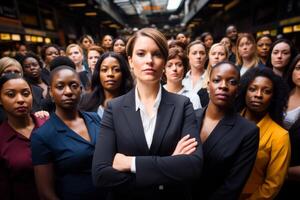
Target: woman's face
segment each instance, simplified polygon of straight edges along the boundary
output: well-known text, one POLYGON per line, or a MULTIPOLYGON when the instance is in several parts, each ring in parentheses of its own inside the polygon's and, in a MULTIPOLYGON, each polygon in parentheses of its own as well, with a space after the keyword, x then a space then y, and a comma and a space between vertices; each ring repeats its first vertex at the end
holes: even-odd
POLYGON ((272 81, 268 78, 266 77, 258 76, 250 83, 247 89, 245 100, 247 109, 248 109, 253 112, 257 113, 261 113, 266 112, 271 102, 273 94, 273 85, 272 81))
POLYGON ((175 58, 168 60, 165 69, 165 74, 168 81, 175 82, 181 82, 184 77, 184 66, 181 59, 179 57, 175 57, 175 58))
POLYGON ((226 63, 220 65, 213 69, 211 73, 209 82, 208 84, 208 88, 210 96, 210 100, 212 103, 218 107, 225 108, 232 106, 238 90, 239 75, 238 71, 231 65, 226 63))
POLYGON ((55 103, 57 108, 64 109, 62 110, 76 109, 78 103, 80 99, 81 92, 80 81, 78 76, 77 73, 72 71, 68 69, 61 69, 54 74, 51 84, 50 90, 50 94, 53 99, 55 103))
POLYGON ((226 46, 227 49, 230 50, 231 50, 231 42, 229 38, 226 37, 222 38, 223 39, 219 42, 223 45, 226 46))
POLYGON ((106 57, 102 62, 100 66, 100 70, 99 75, 100 81, 103 88, 105 90, 110 92, 119 91, 122 81, 122 74, 120 64, 116 58, 112 57, 106 57))
POLYGON ((189 63, 191 67, 191 68, 195 68, 199 70, 204 69, 205 61, 206 63, 207 56, 205 48, 202 44, 196 44, 192 46, 191 45, 188 55, 189 63))
POLYGON ((84 38, 82 41, 82 47, 87 50, 92 44, 92 43, 88 38, 84 38))
POLYGON ((210 50, 209 59, 210 65, 213 66, 220 62, 225 61, 226 59, 226 55, 225 48, 223 46, 219 45, 217 46, 216 46, 212 49, 210 50))
POLYGON ((277 44, 276 44, 273 49, 271 53, 271 63, 273 66, 275 68, 280 71, 283 71, 284 69, 288 64, 291 58, 291 51, 290 47, 287 43, 281 42, 277 44))
POLYGON ((297 86, 296 87, 300 88, 300 59, 295 66, 292 74, 292 79, 293 83, 297 86))
POLYGON ((83 60, 83 56, 81 52, 78 47, 73 47, 71 48, 70 49, 68 55, 69 58, 74 62, 76 66, 81 65, 83 60))
POLYGON ((269 53, 271 45, 272 45, 272 42, 270 38, 268 37, 264 37, 260 38, 257 42, 257 52, 259 57, 267 57, 269 53))
POLYGON ((125 45, 124 41, 119 39, 120 40, 118 40, 114 43, 113 50, 114 52, 120 54, 124 54, 125 52, 125 45))
POLYGON ((48 65, 52 60, 60 55, 59 52, 59 50, 54 47, 50 47, 46 49, 45 52, 45 63, 48 65))
POLYGON ((22 70, 18 67, 14 65, 12 65, 10 66, 5 68, 2 73, 1 76, 3 76, 7 74, 13 73, 15 74, 22 75, 22 70))
POLYGON ((240 41, 238 45, 238 49, 239 53, 243 60, 244 59, 248 59, 253 57, 255 52, 255 46, 248 38, 244 37, 240 40, 240 41))
POLYGON ((98 51, 94 50, 90 50, 88 53, 87 57, 88 63, 89 68, 93 71, 94 71, 95 66, 100 57, 100 53, 98 51))
POLYGON ((145 36, 141 36, 136 39, 133 49, 133 52, 131 57, 129 56, 128 58, 130 66, 131 67, 136 78, 137 84, 138 82, 151 83, 157 83, 160 81, 162 74, 166 61, 163 55, 158 46, 153 39, 150 38, 145 36))
POLYGON ((28 115, 30 113, 32 106, 32 100, 33 102, 32 94, 31 90, 27 82, 22 79, 11 79, 4 83, 0 92, 0 102, 7 114, 16 117, 20 117, 28 115))
POLYGON ((38 62, 35 58, 31 57, 29 57, 25 59, 23 63, 24 75, 29 78, 32 79, 36 79, 40 77, 41 72, 41 68, 38 62))
POLYGON ((181 33, 176 36, 176 40, 177 40, 183 43, 184 44, 188 43, 187 42, 187 37, 183 34, 181 33))
POLYGON ((111 36, 108 35, 104 36, 104 37, 102 41, 102 46, 107 49, 109 49, 113 46, 112 45, 113 40, 111 36))
POLYGON ((208 50, 209 49, 210 49, 213 43, 213 37, 211 35, 207 35, 204 39, 204 44, 208 50))

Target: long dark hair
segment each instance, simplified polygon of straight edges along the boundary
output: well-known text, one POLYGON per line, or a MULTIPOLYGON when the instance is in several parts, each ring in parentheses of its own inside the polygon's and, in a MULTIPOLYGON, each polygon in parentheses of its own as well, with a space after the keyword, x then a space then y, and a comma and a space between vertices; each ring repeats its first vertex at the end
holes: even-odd
POLYGON ((86 97, 83 101, 80 107, 83 110, 89 111, 93 111, 97 108, 104 103, 105 99, 104 90, 99 77, 100 70, 102 62, 108 57, 112 57, 118 60, 118 61, 120 65, 122 76, 122 78, 120 86, 120 90, 119 96, 120 96, 126 93, 133 88, 133 81, 129 68, 127 61, 120 55, 114 52, 109 51, 105 53, 100 57, 95 66, 95 68, 92 77, 92 87, 91 85, 92 92, 86 96, 86 97))
POLYGON ((273 85, 273 95, 269 106, 267 110, 267 111, 272 119, 274 121, 280 125, 282 125, 283 115, 284 110, 285 110, 288 97, 287 85, 285 83, 282 78, 275 74, 271 69, 267 68, 256 68, 258 67, 250 69, 241 77, 240 86, 237 99, 236 104, 237 111, 241 112, 246 106, 245 98, 249 86, 254 79, 259 76, 268 78, 272 83, 273 85))

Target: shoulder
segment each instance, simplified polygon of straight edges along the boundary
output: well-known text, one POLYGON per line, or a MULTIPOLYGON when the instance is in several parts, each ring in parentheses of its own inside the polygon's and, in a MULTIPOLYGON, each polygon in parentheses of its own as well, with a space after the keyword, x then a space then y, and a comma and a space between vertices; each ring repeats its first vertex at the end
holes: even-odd
POLYGON ((162 97, 161 101, 166 103, 181 104, 186 104, 190 102, 190 99, 186 96, 174 93, 171 93, 167 91, 164 89, 162 89, 162 97))
POLYGON ((36 136, 48 138, 52 137, 52 136, 56 131, 54 127, 53 121, 53 117, 49 116, 51 117, 46 121, 44 121, 44 123, 38 128, 34 131, 34 134, 32 134, 32 138, 36 137, 36 136))
POLYGON ((279 139, 284 137, 288 137, 289 136, 288 131, 283 128, 278 124, 274 121, 272 119, 272 123, 270 124, 270 128, 274 134, 273 135, 274 139, 279 139))
POLYGON ((245 130, 249 129, 247 130, 259 130, 259 129, 255 123, 246 119, 238 114, 237 112, 235 115, 234 113, 236 120, 236 121, 235 125, 238 126, 246 128, 245 129, 245 130))
POLYGON ((101 120, 101 119, 97 113, 95 112, 81 112, 82 115, 86 118, 92 121, 98 123, 96 124, 100 124, 101 120))

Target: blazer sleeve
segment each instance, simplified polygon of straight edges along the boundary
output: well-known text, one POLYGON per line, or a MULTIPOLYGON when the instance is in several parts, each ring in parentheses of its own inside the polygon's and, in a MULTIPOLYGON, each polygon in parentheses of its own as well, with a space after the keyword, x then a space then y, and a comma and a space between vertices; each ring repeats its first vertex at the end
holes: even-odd
POLYGON ((199 177, 202 170, 203 160, 202 146, 199 137, 198 131, 196 125, 196 120, 194 111, 192 105, 188 99, 184 102, 184 106, 183 119, 184 119, 182 127, 177 127, 181 129, 181 137, 189 134, 197 140, 199 145, 194 153, 190 155, 164 156, 165 157, 155 156, 136 156, 136 184, 139 186, 147 186, 159 184, 181 183, 187 181, 195 179, 199 177))
POLYGON ((251 196, 248 200, 263 199, 274 199, 280 190, 281 187, 284 182, 287 171, 289 166, 290 154, 290 145, 289 136, 287 133, 276 139, 272 142, 272 150, 270 160, 266 170, 266 176, 263 183, 258 188, 251 196))
POLYGON ((130 173, 119 172, 112 167, 114 157, 116 153, 116 142, 114 126, 112 108, 109 102, 106 110, 102 119, 100 129, 100 133, 98 137, 94 154, 92 166, 92 176, 94 184, 99 187, 120 187, 124 188, 129 187, 134 184, 135 177, 134 174, 130 173))
MULTIPOLYGON (((259 131, 258 127, 253 127, 255 128, 250 128, 248 134, 244 138, 241 144, 241 146, 236 155, 235 160, 233 160, 232 167, 228 175, 224 179, 224 183, 218 188, 216 190, 210 199, 210 200, 223 199, 230 200, 234 200, 238 199, 247 180, 251 172, 254 165, 258 149, 259 141, 259 131)), ((246 126, 244 130, 247 130, 246 126)))

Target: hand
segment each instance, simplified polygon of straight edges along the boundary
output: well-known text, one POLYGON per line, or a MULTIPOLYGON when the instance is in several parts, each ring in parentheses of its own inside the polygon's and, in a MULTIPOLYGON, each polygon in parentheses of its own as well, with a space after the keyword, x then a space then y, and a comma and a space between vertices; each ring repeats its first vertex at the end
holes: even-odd
POLYGON ((112 167, 117 170, 123 172, 130 172, 131 166, 132 157, 128 156, 123 155, 125 154, 117 153, 114 158, 113 162, 113 166, 112 167))
POLYGON ((48 118, 49 116, 49 112, 43 110, 39 111, 38 111, 33 114, 38 118, 42 118, 40 119, 44 118, 48 118))
POLYGON ((196 150, 196 147, 198 143, 195 138, 190 138, 190 136, 189 134, 185 136, 178 142, 176 147, 175 150, 172 155, 188 155, 192 153, 196 150))

